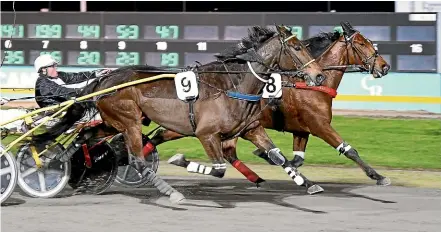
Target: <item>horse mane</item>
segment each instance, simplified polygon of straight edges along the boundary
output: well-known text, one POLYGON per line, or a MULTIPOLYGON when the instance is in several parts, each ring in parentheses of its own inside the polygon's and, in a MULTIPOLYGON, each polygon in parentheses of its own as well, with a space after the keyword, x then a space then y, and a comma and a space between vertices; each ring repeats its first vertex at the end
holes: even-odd
POLYGON ((302 40, 302 44, 303 42, 307 47, 313 58, 317 58, 318 57, 326 51, 331 44, 340 38, 341 34, 337 31, 332 31, 334 32, 327 32, 329 33, 322 32, 315 36, 305 40, 302 40))
POLYGON ((250 48, 256 50, 265 42, 276 34, 276 31, 271 29, 259 26, 254 26, 248 29, 248 36, 241 39, 240 43, 229 47, 214 56, 219 60, 238 59, 236 56, 248 53, 250 48))

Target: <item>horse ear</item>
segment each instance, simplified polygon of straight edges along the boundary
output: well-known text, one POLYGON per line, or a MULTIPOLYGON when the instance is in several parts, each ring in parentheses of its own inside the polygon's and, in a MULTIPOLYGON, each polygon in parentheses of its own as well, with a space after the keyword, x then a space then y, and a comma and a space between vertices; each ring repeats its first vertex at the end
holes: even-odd
POLYGON ((356 31, 350 24, 349 22, 341 22, 340 24, 342 27, 344 34, 345 34, 349 37, 353 35, 356 31))
POLYGON ((289 28, 283 25, 276 25, 277 30, 279 34, 283 35, 283 37, 287 37, 291 36, 291 32, 289 28))
POLYGON ((281 33, 281 26, 277 25, 275 25, 276 29, 279 34, 281 33))

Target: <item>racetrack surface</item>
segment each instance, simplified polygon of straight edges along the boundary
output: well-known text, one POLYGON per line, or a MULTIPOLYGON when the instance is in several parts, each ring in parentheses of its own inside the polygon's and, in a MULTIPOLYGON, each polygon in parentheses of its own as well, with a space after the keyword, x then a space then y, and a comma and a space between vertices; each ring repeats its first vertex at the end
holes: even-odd
POLYGON ((379 231, 383 232, 390 231, 441 231, 441 189, 410 188, 393 186, 381 186, 353 184, 319 183, 326 191, 318 195, 306 195, 305 190, 295 185, 292 181, 268 180, 262 188, 258 189, 246 180, 238 179, 193 178, 188 176, 184 178, 167 177, 168 182, 181 191, 188 198, 184 205, 171 205, 166 197, 159 196, 156 190, 150 187, 132 189, 114 186, 103 195, 71 195, 72 190, 66 189, 58 199, 39 199, 26 197, 15 192, 1 209, 2 232, 16 232, 20 231, 33 232, 105 232, 121 232, 144 231, 148 232, 165 231, 200 231, 245 232, 268 231, 379 231))

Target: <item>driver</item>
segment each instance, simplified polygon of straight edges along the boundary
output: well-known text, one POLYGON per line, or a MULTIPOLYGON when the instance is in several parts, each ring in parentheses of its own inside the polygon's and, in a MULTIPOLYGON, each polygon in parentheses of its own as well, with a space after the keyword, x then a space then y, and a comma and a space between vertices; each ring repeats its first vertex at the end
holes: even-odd
POLYGON ((76 84, 87 81, 91 81, 95 78, 99 77, 111 71, 111 69, 100 69, 100 70, 72 73, 57 71, 57 64, 59 63, 48 54, 43 54, 35 59, 34 66, 39 75, 35 85, 35 100, 40 107, 45 107, 61 103, 68 100, 73 97, 76 97, 81 90, 80 88, 71 88, 62 86, 68 84, 76 84))

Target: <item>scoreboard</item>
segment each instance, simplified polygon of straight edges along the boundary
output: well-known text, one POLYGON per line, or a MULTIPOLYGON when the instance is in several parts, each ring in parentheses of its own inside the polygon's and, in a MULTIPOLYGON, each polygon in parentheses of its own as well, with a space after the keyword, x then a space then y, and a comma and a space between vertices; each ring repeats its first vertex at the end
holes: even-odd
POLYGON ((2 59, 5 55, 4 65, 32 65, 37 56, 48 53, 57 59, 61 66, 102 67, 118 67, 128 65, 147 64, 155 66, 163 66, 174 67, 190 65, 197 61, 204 63, 215 60, 214 55, 247 35, 247 29, 255 25, 272 27, 276 24, 283 24, 291 27, 293 32, 301 39, 309 38, 321 32, 328 32, 340 29, 340 21, 347 21, 364 35, 375 43, 380 53, 391 65, 394 72, 436 72, 438 63, 436 51, 440 33, 436 29, 436 14, 422 14, 418 17, 411 13, 218 13, 182 13, 82 12, 19 12, 16 16, 16 24, 13 28, 13 12, 1 12, 1 39, 2 59))

